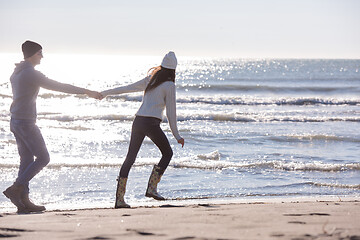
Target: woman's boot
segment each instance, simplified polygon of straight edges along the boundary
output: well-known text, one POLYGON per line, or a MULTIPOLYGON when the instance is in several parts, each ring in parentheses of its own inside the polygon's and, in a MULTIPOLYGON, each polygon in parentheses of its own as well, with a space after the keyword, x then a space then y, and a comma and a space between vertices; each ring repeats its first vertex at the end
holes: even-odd
POLYGON ((127 178, 123 178, 119 177, 117 180, 118 182, 117 186, 116 197, 115 208, 130 208, 130 206, 129 205, 125 203, 124 198, 125 193, 126 189, 127 178))
POLYGON ((157 184, 159 183, 164 172, 159 166, 155 165, 152 171, 151 175, 149 179, 148 185, 145 196, 153 198, 157 200, 165 200, 165 198, 160 195, 157 191, 157 184))
POLYGON ((34 202, 33 204, 29 198, 29 194, 27 193, 23 193, 21 199, 22 203, 25 205, 26 209, 30 212, 39 212, 44 211, 46 210, 45 206, 39 205, 35 205, 34 202))

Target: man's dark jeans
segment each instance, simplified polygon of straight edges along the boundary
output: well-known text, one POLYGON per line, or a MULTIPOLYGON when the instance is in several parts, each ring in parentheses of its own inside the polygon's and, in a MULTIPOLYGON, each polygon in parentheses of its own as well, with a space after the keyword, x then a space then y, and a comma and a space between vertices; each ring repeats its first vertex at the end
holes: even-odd
POLYGON ((29 192, 29 181, 45 167, 49 163, 50 159, 43 137, 41 133, 34 120, 27 120, 11 119, 10 128, 14 135, 15 136, 19 154, 20 156, 20 165, 18 174, 18 178, 16 179, 15 183, 24 186, 26 191, 29 192), (34 156, 36 158, 34 161, 34 156))

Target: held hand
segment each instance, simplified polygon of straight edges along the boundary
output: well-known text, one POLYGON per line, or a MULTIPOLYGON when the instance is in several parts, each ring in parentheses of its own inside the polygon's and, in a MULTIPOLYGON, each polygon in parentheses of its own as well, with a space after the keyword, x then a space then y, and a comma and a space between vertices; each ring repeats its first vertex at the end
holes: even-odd
POLYGON ((94 98, 100 100, 104 99, 103 98, 102 94, 96 91, 90 91, 90 90, 86 93, 89 97, 94 98))
POLYGON ((103 96, 104 99, 107 95, 107 90, 103 91, 99 93, 103 96))
POLYGON ((105 95, 101 92, 98 93, 102 96, 101 97, 99 100, 101 100, 105 98, 107 96, 105 95))
POLYGON ((183 138, 182 138, 178 140, 178 143, 182 145, 182 149, 184 145, 184 143, 185 143, 183 138))

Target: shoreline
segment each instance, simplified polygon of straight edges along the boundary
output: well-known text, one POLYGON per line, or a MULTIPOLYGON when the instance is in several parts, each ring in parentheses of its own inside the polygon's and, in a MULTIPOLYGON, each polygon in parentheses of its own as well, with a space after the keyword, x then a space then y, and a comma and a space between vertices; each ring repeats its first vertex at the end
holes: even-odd
POLYGON ((0 213, 0 236, 12 237, 18 239, 138 239, 147 237, 149 239, 281 239, 325 239, 360 240, 360 197, 319 197, 310 199, 295 198, 287 199, 251 200, 219 202, 215 203, 208 201, 189 204, 181 204, 164 202, 154 205, 132 207, 131 209, 96 208, 90 209, 56 210, 47 211, 43 213, 20 215, 13 213, 0 213))
MULTIPOLYGON (((308 202, 331 202, 354 201, 360 201, 360 196, 338 195, 318 195, 316 196, 296 196, 298 197, 290 196, 278 196, 270 197, 272 196, 262 197, 248 197, 246 198, 242 197, 236 198, 232 197, 226 198, 204 198, 182 199, 168 199, 163 201, 159 201, 147 198, 143 198, 148 201, 142 201, 132 202, 125 198, 126 202, 133 208, 145 208, 158 207, 162 205, 185 206, 189 206, 201 204, 227 205, 230 204, 254 204, 285 203, 308 202)), ((113 209, 113 202, 108 206, 101 207, 97 206, 86 206, 82 207, 80 206, 72 207, 67 205, 63 205, 60 207, 54 207, 58 205, 55 203, 47 204, 36 201, 34 202, 38 204, 45 205, 46 209, 46 212, 63 211, 99 210, 104 209, 113 209)), ((7 199, 9 204, 11 207, 0 209, 0 215, 12 213, 16 213, 16 207, 10 203, 10 199, 7 199)))
MULTIPOLYGON (((318 195, 314 196, 284 196, 248 197, 239 197, 209 198, 176 199, 167 199, 163 201, 158 201, 153 199, 145 198, 139 201, 133 202, 125 198, 126 202, 133 208, 150 207, 158 207, 162 205, 188 206, 200 204, 213 204, 217 205, 238 204, 279 203, 311 202, 317 201, 321 202, 328 201, 332 202, 351 201, 360 201, 360 196, 350 195, 318 195)), ((98 206, 98 204, 94 206, 88 205, 84 206, 80 206, 61 205, 61 207, 58 206, 57 203, 51 203, 47 204, 43 202, 35 200, 34 202, 41 205, 45 205, 46 209, 46 212, 59 211, 89 210, 106 209, 113 209, 113 204, 115 203, 108 204, 105 206, 98 206)), ((0 214, 7 214, 16 212, 16 207, 6 198, 7 202, 9 206, 2 209, 0 209, 0 214)))

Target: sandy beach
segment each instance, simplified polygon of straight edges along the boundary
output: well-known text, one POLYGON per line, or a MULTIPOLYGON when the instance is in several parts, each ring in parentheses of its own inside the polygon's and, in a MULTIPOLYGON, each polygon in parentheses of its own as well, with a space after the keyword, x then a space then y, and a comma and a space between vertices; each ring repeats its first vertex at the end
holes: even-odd
POLYGON ((327 199, 275 199, 263 201, 245 201, 221 203, 181 204, 166 204, 155 206, 141 206, 128 209, 96 209, 47 211, 39 214, 19 215, 12 213, 1 213, 0 218, 0 237, 16 239, 175 239, 298 239, 339 239, 360 240, 360 202, 358 198, 335 198, 327 199))

